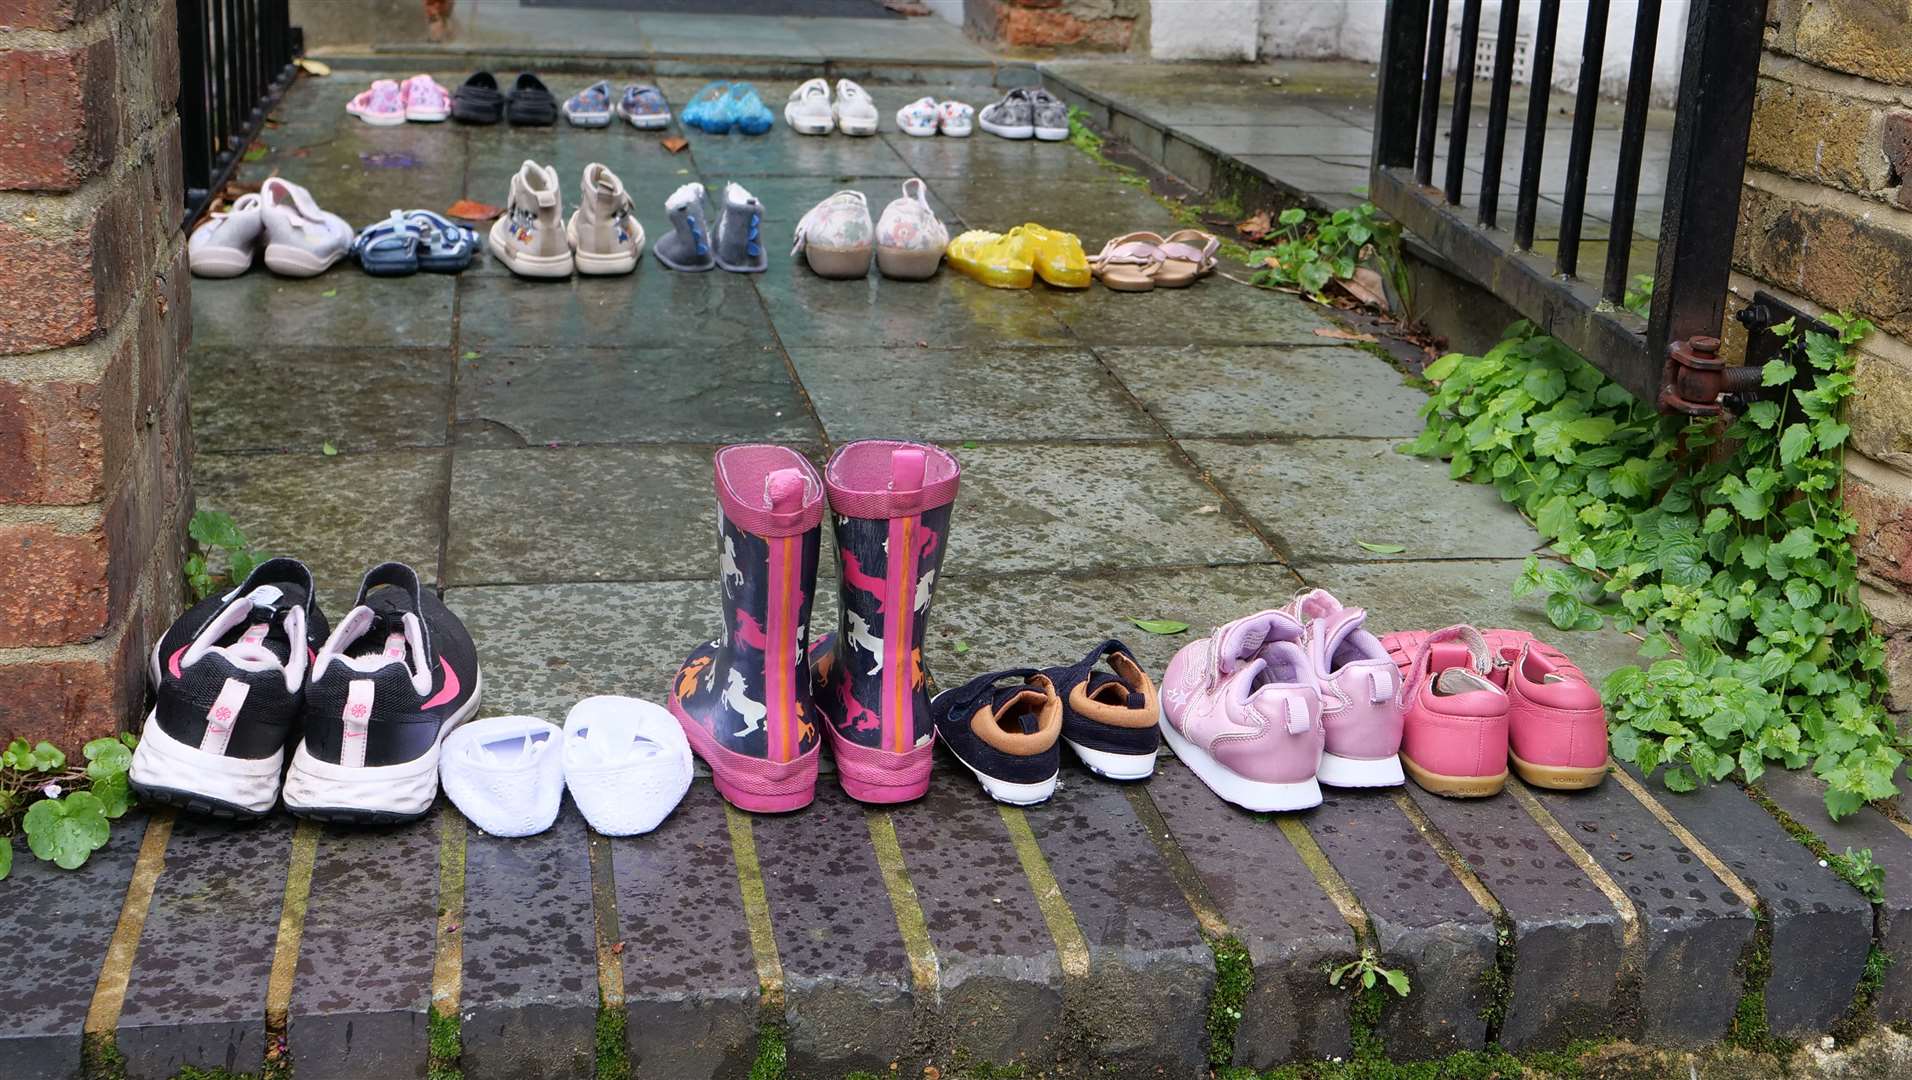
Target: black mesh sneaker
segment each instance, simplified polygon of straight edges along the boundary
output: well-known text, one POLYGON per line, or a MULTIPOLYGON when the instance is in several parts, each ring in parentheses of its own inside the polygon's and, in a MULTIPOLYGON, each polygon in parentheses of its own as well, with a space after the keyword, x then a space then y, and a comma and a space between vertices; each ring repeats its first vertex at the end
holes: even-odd
POLYGON ((1048 799, 1056 789, 1059 772, 1059 739, 1062 729, 1062 705, 1049 678, 1036 669, 1013 669, 980 676, 961 686, 939 693, 929 704, 936 739, 975 775, 987 793, 1001 803, 1030 806, 1048 799))
POLYGON ((275 558, 258 565, 238 588, 195 605, 163 635, 150 660, 157 704, 146 720, 128 778, 143 802, 170 804, 221 818, 262 817, 277 803, 286 751, 298 733, 305 679, 314 646, 327 636, 326 622, 314 598, 311 574, 297 559, 275 558))
POLYGON ((473 642, 462 624, 405 564, 388 562, 366 573, 357 602, 317 652, 307 684, 304 737, 294 753, 284 790, 285 806, 297 816, 329 821, 381 823, 415 820, 429 811, 438 791, 440 747, 445 734, 477 712, 483 685, 473 642))
POLYGON ((1062 739, 1089 770, 1111 780, 1141 780, 1152 775, 1160 742, 1158 723, 1161 715, 1157 689, 1122 641, 1111 639, 1100 644, 1075 665, 1045 670, 1063 703, 1062 739))

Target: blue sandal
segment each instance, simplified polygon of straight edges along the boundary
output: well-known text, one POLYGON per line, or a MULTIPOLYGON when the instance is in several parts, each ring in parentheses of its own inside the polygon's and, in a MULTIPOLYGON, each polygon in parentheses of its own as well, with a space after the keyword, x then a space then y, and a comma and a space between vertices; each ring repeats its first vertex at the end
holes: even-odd
POLYGON ((365 228, 355 237, 351 251, 366 272, 376 276, 403 276, 415 273, 420 267, 420 253, 421 231, 398 211, 393 211, 390 217, 365 228))
POLYGON ((478 236, 474 230, 429 210, 417 209, 405 213, 406 222, 419 231, 420 237, 417 264, 419 269, 430 272, 455 273, 468 268, 478 249, 478 236))

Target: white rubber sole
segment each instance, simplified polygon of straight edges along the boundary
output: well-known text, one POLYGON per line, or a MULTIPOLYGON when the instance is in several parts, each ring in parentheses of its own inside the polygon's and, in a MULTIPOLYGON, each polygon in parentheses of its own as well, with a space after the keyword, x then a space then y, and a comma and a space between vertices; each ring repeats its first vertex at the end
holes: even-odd
POLYGON ((1222 799, 1248 810, 1258 812, 1280 812, 1307 809, 1322 803, 1320 786, 1314 778, 1292 784, 1256 781, 1240 776, 1182 737, 1165 717, 1159 723, 1160 730, 1177 757, 1222 799))
POLYGON ((156 708, 147 716, 131 764, 129 779, 133 784, 193 795, 258 814, 268 813, 277 804, 284 759, 283 750, 265 759, 244 759, 211 753, 173 739, 156 721, 156 708))
POLYGON ((1033 128, 1033 133, 1035 138, 1042 141, 1060 141, 1068 138, 1069 132, 1068 127, 1058 128, 1047 128, 1038 126, 1033 128))
POLYGON ((355 112, 349 109, 348 113, 356 117, 368 125, 386 127, 403 125, 407 120, 406 114, 402 112, 390 115, 355 112))
POLYGON ((466 705, 443 723, 431 748, 416 760, 389 766, 353 767, 324 762, 311 755, 301 739, 286 775, 283 797, 289 811, 339 811, 405 817, 419 816, 429 810, 439 791, 439 763, 443 742, 450 732, 475 714, 483 698, 483 669, 474 674, 474 691, 466 705))
POLYGON ((339 249, 326 256, 317 255, 305 249, 285 244, 267 244, 264 253, 264 263, 269 270, 280 275, 295 278, 307 278, 317 276, 338 262, 346 253, 344 249, 339 249))
POLYGON ((587 252, 580 249, 574 232, 567 223, 567 239, 573 249, 573 256, 577 272, 586 275, 619 275, 629 273, 635 269, 644 250, 645 236, 640 223, 633 251, 612 254, 600 254, 587 252))
POLYGON ((670 122, 670 114, 638 116, 625 111, 621 105, 615 109, 618 116, 622 117, 634 128, 640 130, 661 130, 667 128, 670 122))
POLYGON ((1022 140, 1033 138, 1036 129, 1031 125, 1012 126, 1008 125, 999 125, 979 116, 977 124, 985 131, 1007 139, 1022 140))
POLYGON ((1124 781, 1147 779, 1154 774, 1156 754, 1123 754, 1093 749, 1064 738, 1063 742, 1070 748, 1085 767, 1096 774, 1108 779, 1124 781))
POLYGON ((1325 752, 1317 770, 1317 782, 1328 786, 1348 788, 1364 788, 1398 786, 1405 784, 1405 776, 1398 756, 1369 760, 1344 757, 1325 752))
POLYGON ((915 137, 934 137, 938 132, 937 126, 933 123, 925 127, 913 127, 899 123, 899 130, 908 135, 915 137))
POLYGON ((418 110, 407 108, 405 115, 405 119, 410 122, 431 123, 443 122, 449 119, 450 115, 449 109, 441 111, 429 110, 418 110))
POLYGON ((838 118, 836 122, 838 128, 843 134, 854 137, 870 137, 876 134, 878 127, 878 120, 872 119, 863 120, 838 118))
POLYGON ((800 134, 809 135, 827 135, 835 128, 834 118, 809 118, 794 114, 791 110, 786 109, 784 117, 788 126, 800 134))
POLYGON ((612 119, 612 113, 608 111, 603 113, 563 112, 564 116, 572 126, 587 128, 600 128, 609 126, 612 119))
POLYGON ((949 137, 960 138, 965 138, 970 136, 973 130, 973 126, 967 125, 956 129, 952 129, 946 125, 941 128, 941 134, 949 137))
MULTIPOLYGON (((1045 780, 1032 783, 1015 783, 1002 780, 989 775, 972 766, 944 740, 938 739, 956 760, 974 775, 984 789, 995 801, 1014 806, 1028 806, 1041 803, 1052 797, 1059 783, 1059 772, 1045 780)), ((952 691, 946 690, 935 696, 939 699, 952 691)))
POLYGON ((575 257, 570 251, 555 256, 532 256, 512 253, 500 234, 501 228, 505 228, 508 223, 506 218, 501 217, 495 221, 487 236, 487 245, 492 255, 513 272, 522 276, 536 278, 561 278, 570 276, 575 268, 575 257))
POLYGON ((252 253, 236 251, 230 248, 205 248, 198 252, 189 252, 189 262, 191 273, 195 276, 207 278, 232 278, 243 274, 251 268, 253 261, 252 253))

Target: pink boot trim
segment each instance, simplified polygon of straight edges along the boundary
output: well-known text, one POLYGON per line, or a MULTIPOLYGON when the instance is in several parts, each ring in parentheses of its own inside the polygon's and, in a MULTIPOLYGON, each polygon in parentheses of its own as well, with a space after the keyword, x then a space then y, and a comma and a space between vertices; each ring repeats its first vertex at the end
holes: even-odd
POLYGON ((933 766, 933 739, 900 753, 866 747, 840 735, 832 724, 824 723, 823 727, 830 745, 841 785, 852 798, 864 803, 887 804, 907 802, 925 796, 929 785, 933 766))
POLYGON ((740 809, 762 813, 780 813, 801 809, 813 802, 819 769, 819 744, 806 753, 786 763, 775 763, 739 754, 720 746, 698 722, 691 718, 682 707, 674 692, 668 700, 668 709, 678 720, 694 750, 711 769, 713 784, 725 799, 740 809))

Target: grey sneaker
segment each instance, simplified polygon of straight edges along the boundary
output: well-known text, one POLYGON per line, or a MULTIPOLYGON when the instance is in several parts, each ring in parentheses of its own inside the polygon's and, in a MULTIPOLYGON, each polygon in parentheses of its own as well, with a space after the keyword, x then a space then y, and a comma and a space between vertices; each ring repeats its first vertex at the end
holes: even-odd
POLYGON ((603 164, 594 163, 587 166, 582 175, 580 206, 567 222, 566 234, 574 251, 578 271, 583 274, 623 274, 634 270, 644 247, 645 237, 643 227, 636 219, 633 204, 620 179, 603 164))
POLYGON ((554 169, 526 159, 512 179, 506 212, 495 221, 488 238, 490 251, 513 272, 523 276, 543 278, 569 277, 575 267, 572 250, 563 225, 558 177, 554 169))
POLYGON ((985 131, 1008 139, 1030 139, 1035 133, 1033 108, 1030 88, 1017 88, 1011 90, 999 101, 983 108, 978 115, 978 123, 985 131))
POLYGON ((670 269, 689 272, 708 271, 716 265, 711 248, 704 185, 692 182, 680 186, 666 201, 667 214, 673 230, 661 238, 653 250, 658 260, 670 269))
POLYGON ((768 256, 761 239, 762 204, 738 183, 726 183, 723 206, 715 238, 716 261, 718 266, 731 272, 744 273, 762 272, 768 268, 768 256))
POLYGON ((1069 136, 1069 118, 1067 105, 1045 89, 1037 87, 1029 90, 1029 99, 1033 116, 1033 133, 1036 138, 1045 141, 1061 141, 1069 136))

